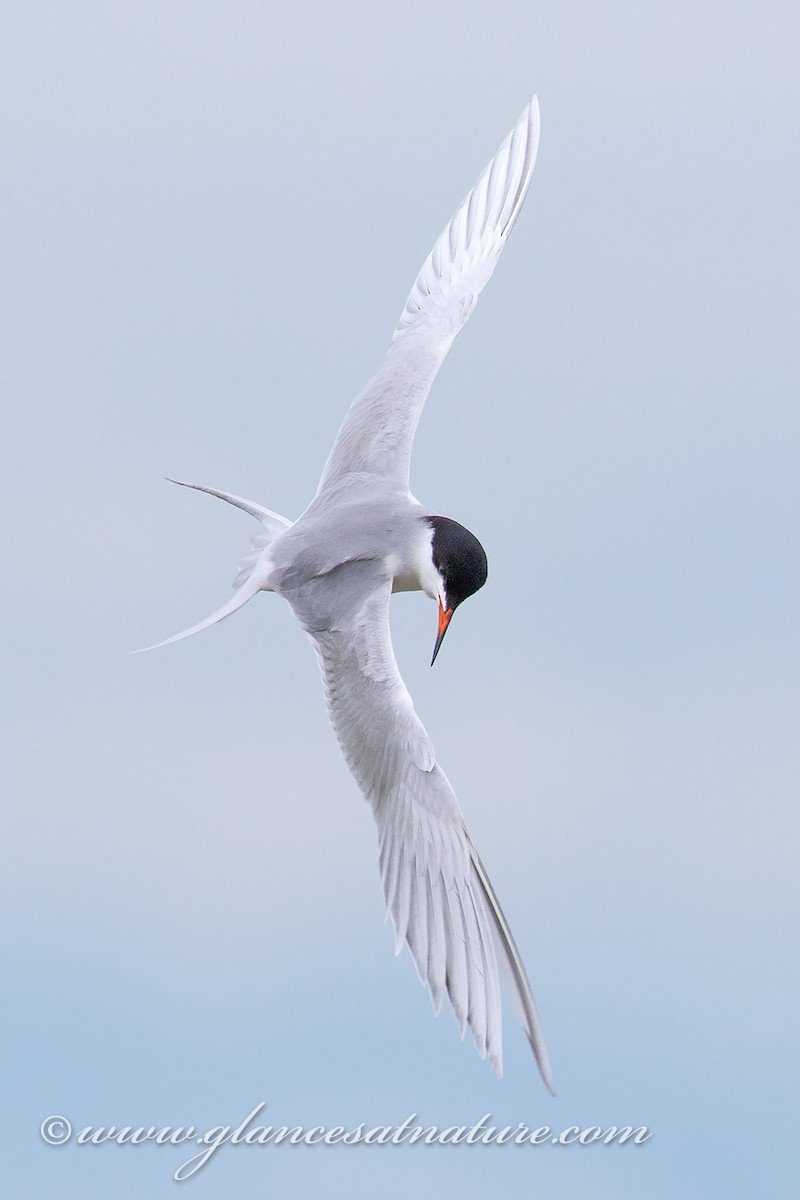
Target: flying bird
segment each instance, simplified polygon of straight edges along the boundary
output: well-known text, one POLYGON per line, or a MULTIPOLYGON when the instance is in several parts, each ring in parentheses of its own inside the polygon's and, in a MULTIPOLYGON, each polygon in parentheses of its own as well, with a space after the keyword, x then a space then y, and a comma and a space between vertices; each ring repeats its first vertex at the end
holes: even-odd
POLYGON ((233 597, 210 617, 158 645, 180 640, 230 616, 259 592, 275 592, 287 601, 312 643, 319 663, 330 718, 345 759, 377 822, 381 878, 399 952, 407 942, 421 981, 429 988, 437 1014, 447 994, 463 1036, 469 1026, 479 1053, 502 1075, 501 971, 508 986, 546 1087, 553 1091, 551 1071, 530 984, 502 910, 465 825, 454 791, 436 759, 432 741, 416 714, 394 656, 387 616, 392 591, 421 590, 439 606, 434 661, 457 608, 487 581, 487 557, 478 539, 460 524, 426 509, 409 491, 410 454, 417 424, 433 380, 493 271, 529 189, 539 142, 539 108, 534 96, 440 236, 417 276, 382 364, 348 410, 309 506, 295 522, 239 496, 194 484, 172 481, 223 499, 254 517, 261 525, 235 577, 233 597))

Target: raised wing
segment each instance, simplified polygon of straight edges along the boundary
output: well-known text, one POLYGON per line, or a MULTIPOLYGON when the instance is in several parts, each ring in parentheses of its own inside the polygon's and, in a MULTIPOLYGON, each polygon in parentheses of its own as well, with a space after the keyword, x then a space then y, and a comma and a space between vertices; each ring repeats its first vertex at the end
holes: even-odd
POLYGON ((440 236, 422 268, 408 298, 383 364, 353 403, 336 438, 321 479, 318 493, 344 474, 356 471, 375 473, 408 485, 410 454, 418 420, 433 381, 454 340, 472 312, 479 295, 491 275, 527 193, 536 159, 539 139, 539 108, 535 96, 440 236))
MULTIPOLYGON (((320 663, 330 716, 347 764, 373 809, 378 828, 381 872, 387 906, 395 928, 397 954, 406 940, 422 982, 429 988, 437 1014, 447 993, 463 1036, 468 1025, 482 1058, 487 1057, 498 1074, 502 1075, 502 1026, 498 965, 500 961, 544 1081, 553 1090, 549 1064, 532 993, 517 950, 489 880, 468 835, 453 789, 437 763, 431 740, 416 714, 393 655, 388 622, 389 584, 374 579, 367 593, 361 564, 351 564, 358 572, 358 594, 365 595, 347 620, 336 619, 330 628, 309 633, 320 663)), ((308 614, 298 596, 297 614, 309 630, 308 614)))

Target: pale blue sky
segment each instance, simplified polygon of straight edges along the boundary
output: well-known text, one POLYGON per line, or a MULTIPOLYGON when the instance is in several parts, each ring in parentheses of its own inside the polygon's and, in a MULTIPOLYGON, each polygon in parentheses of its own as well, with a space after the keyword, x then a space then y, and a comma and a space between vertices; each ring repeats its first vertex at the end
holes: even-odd
POLYGON ((226 1149, 187 1187, 194 1196, 493 1195, 601 1200, 791 1196, 797 1099, 798 567, 798 12, 788 4, 337 3, 31 3, 7 12, 0 47, 0 120, 4 149, 0 381, 6 414, 0 475, 5 501, 3 882, 6 997, 4 1193, 24 1200, 171 1197, 180 1150, 44 1147, 36 1131, 51 1112, 81 1124, 235 1124, 262 1098, 274 1123, 459 1123, 648 1124, 654 1135, 644 1147, 226 1149), (182 628, 221 603, 252 528, 244 515, 163 482, 166 473, 241 493, 294 517, 307 502, 346 406, 381 357, 414 275, 436 236, 534 90, 541 100, 543 145, 530 195, 501 264, 439 378, 417 438, 411 485, 423 502, 473 528, 489 551, 490 583, 459 615, 434 671, 428 670, 436 609, 420 595, 396 598, 392 622, 401 666, 511 921, 537 994, 559 1094, 551 1100, 509 1012, 505 1079, 498 1082, 445 1013, 436 1022, 407 955, 396 962, 383 916, 372 819, 342 763, 326 721, 314 659, 286 607, 267 596, 206 635, 142 658, 124 653, 182 628))

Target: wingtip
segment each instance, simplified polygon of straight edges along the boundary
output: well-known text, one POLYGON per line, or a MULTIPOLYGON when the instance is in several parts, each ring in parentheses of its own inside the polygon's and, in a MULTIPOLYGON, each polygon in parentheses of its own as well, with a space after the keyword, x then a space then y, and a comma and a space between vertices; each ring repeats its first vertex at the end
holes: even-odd
POLYGON ((541 130, 541 117, 538 97, 535 93, 528 105, 528 124, 531 131, 531 141, 532 145, 530 174, 532 174, 538 154, 541 130))
POLYGON ((528 1038, 541 1078, 550 1094, 555 1098, 557 1094, 555 1087, 549 1060, 546 1050, 543 1045, 537 1043, 534 1038, 529 1036, 528 1038))
POLYGON ((541 118, 540 108, 537 94, 533 94, 531 98, 521 112, 517 121, 515 129, 526 124, 533 130, 536 139, 538 140, 541 118))
POLYGON ((541 131, 541 116, 538 98, 535 94, 530 105, 530 116, 529 120, 536 146, 536 152, 538 155, 538 149, 541 131))
POLYGON ((556 1091, 553 1079, 549 1072, 546 1074, 539 1069, 544 1083, 548 1091, 553 1098, 557 1098, 557 1091, 556 1091))

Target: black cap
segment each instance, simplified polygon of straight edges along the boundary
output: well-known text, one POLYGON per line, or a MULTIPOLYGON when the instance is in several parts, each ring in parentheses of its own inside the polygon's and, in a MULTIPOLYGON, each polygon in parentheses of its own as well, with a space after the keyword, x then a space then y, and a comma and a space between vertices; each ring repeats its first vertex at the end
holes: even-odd
POLYGON ((446 607, 451 611, 483 586, 488 576, 488 560, 482 545, 471 532, 454 520, 440 516, 431 516, 426 519, 433 528, 432 549, 432 559, 444 583, 446 607))

